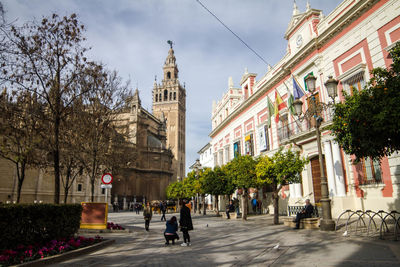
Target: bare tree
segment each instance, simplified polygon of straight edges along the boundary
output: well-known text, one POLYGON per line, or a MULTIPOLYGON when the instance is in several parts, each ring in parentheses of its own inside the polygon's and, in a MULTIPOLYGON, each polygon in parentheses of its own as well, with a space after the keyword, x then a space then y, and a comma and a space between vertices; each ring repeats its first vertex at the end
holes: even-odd
POLYGON ((8 160, 15 164, 17 175, 17 203, 20 202, 21 191, 23 183, 25 179, 25 172, 28 166, 39 166, 41 161, 40 158, 44 156, 38 148, 41 141, 40 135, 38 135, 41 126, 36 116, 40 108, 34 96, 33 96, 28 92, 17 96, 15 92, 11 96, 4 90, 0 98, 0 157, 8 160))
POLYGON ((93 65, 80 84, 83 86, 93 87, 97 90, 87 90, 83 104, 82 113, 79 117, 85 122, 80 129, 86 138, 82 145, 82 165, 85 171, 89 175, 91 186, 91 200, 94 201, 94 197, 95 183, 104 171, 115 169, 118 157, 122 163, 120 152, 127 148, 129 144, 125 143, 126 137, 124 132, 118 132, 116 120, 118 116, 118 110, 122 107, 127 90, 128 84, 122 84, 116 72, 109 72, 105 70, 99 65, 93 65))
POLYGON ((31 92, 37 95, 38 99, 46 108, 43 119, 48 127, 45 137, 52 160, 54 171, 54 202, 59 204, 60 198, 60 147, 61 125, 68 115, 70 108, 76 100, 95 88, 79 85, 83 75, 86 75, 88 62, 85 54, 88 49, 82 45, 84 39, 83 34, 84 26, 79 23, 76 14, 63 17, 53 14, 52 16, 43 18, 41 22, 30 22, 19 28, 12 26, 9 33, 5 32, 7 48, 2 54, 4 60, 1 66, 0 79, 3 83, 16 90, 31 92))

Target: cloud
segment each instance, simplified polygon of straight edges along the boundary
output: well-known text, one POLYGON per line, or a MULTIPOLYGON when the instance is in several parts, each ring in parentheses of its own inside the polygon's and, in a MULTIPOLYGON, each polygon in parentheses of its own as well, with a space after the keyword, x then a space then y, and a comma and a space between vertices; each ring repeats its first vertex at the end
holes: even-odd
MULTIPOLYGON (((203 8, 196 0, 189 1, 175 0, 84 0, 71 0, 67 1, 51 0, 8 0, 3 2, 8 20, 18 19, 18 23, 50 15, 55 12, 61 15, 78 14, 80 20, 86 27, 87 44, 93 48, 89 54, 95 60, 103 62, 111 69, 116 69, 125 80, 131 79, 132 89, 138 86, 143 106, 151 111, 151 94, 155 75, 161 80, 163 66, 169 47, 166 41, 173 39, 181 83, 186 82, 187 98, 186 168, 198 158, 197 151, 209 141, 208 135, 211 130, 211 110, 212 100, 219 100, 227 89, 229 76, 233 76, 233 81, 237 87, 246 66, 250 72, 258 73, 258 78, 263 76, 267 68, 265 64, 203 8)), ((207 7, 267 61, 274 66, 286 52, 286 41, 283 37, 292 15, 293 1, 255 0, 251 1, 235 0, 200 0, 207 7)), ((326 15, 342 1, 310 0, 312 7, 322 9, 326 15)), ((301 11, 305 10, 306 0, 298 0, 297 4, 301 11)))

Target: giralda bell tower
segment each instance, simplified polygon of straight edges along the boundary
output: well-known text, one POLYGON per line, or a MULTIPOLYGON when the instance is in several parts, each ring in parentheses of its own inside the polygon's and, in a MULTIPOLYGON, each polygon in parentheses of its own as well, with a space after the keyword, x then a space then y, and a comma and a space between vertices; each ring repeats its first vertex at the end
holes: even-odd
POLYGON ((172 45, 173 45, 172 41, 168 41, 170 48, 163 68, 164 76, 161 84, 157 84, 157 81, 154 82, 153 93, 153 114, 160 119, 166 118, 167 134, 167 145, 172 151, 174 155, 173 164, 172 163, 174 174, 171 182, 185 178, 185 132, 186 92, 185 88, 180 85, 178 78, 178 68, 172 45))

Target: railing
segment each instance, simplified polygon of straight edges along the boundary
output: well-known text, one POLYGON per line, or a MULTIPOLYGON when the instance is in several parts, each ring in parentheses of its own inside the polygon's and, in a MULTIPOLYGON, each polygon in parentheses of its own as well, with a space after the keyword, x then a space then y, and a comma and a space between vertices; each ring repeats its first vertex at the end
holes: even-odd
MULTIPOLYGON (((301 123, 300 121, 296 119, 296 120, 286 125, 284 125, 278 128, 278 138, 280 142, 285 141, 289 139, 302 133, 308 132, 314 129, 315 124, 314 120, 303 120, 301 123)), ((323 124, 332 121, 334 113, 332 107, 327 107, 326 109, 322 110, 321 115, 323 119, 323 124)))
MULTIPOLYGON (((306 206, 288 206, 288 216, 295 216, 302 211, 305 207, 306 206)), ((312 217, 319 217, 319 214, 318 207, 314 206, 313 209, 312 217)))
POLYGON ((381 210, 376 212, 369 210, 364 211, 360 210, 353 211, 351 210, 344 210, 339 216, 336 222, 336 231, 343 230, 343 236, 360 236, 375 237, 377 236, 381 239, 391 239, 396 241, 399 239, 400 231, 400 213, 396 211, 392 211, 388 212, 381 210))

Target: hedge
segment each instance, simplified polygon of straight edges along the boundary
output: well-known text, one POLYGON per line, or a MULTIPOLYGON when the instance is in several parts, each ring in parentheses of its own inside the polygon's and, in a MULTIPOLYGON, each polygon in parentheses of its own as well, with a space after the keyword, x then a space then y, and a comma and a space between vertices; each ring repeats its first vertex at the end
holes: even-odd
POLYGON ((14 248, 19 245, 38 245, 54 239, 58 240, 71 237, 79 230, 82 208, 80 204, 67 204, 63 205, 45 204, 1 204, 0 209, 0 249, 9 249, 14 248))

